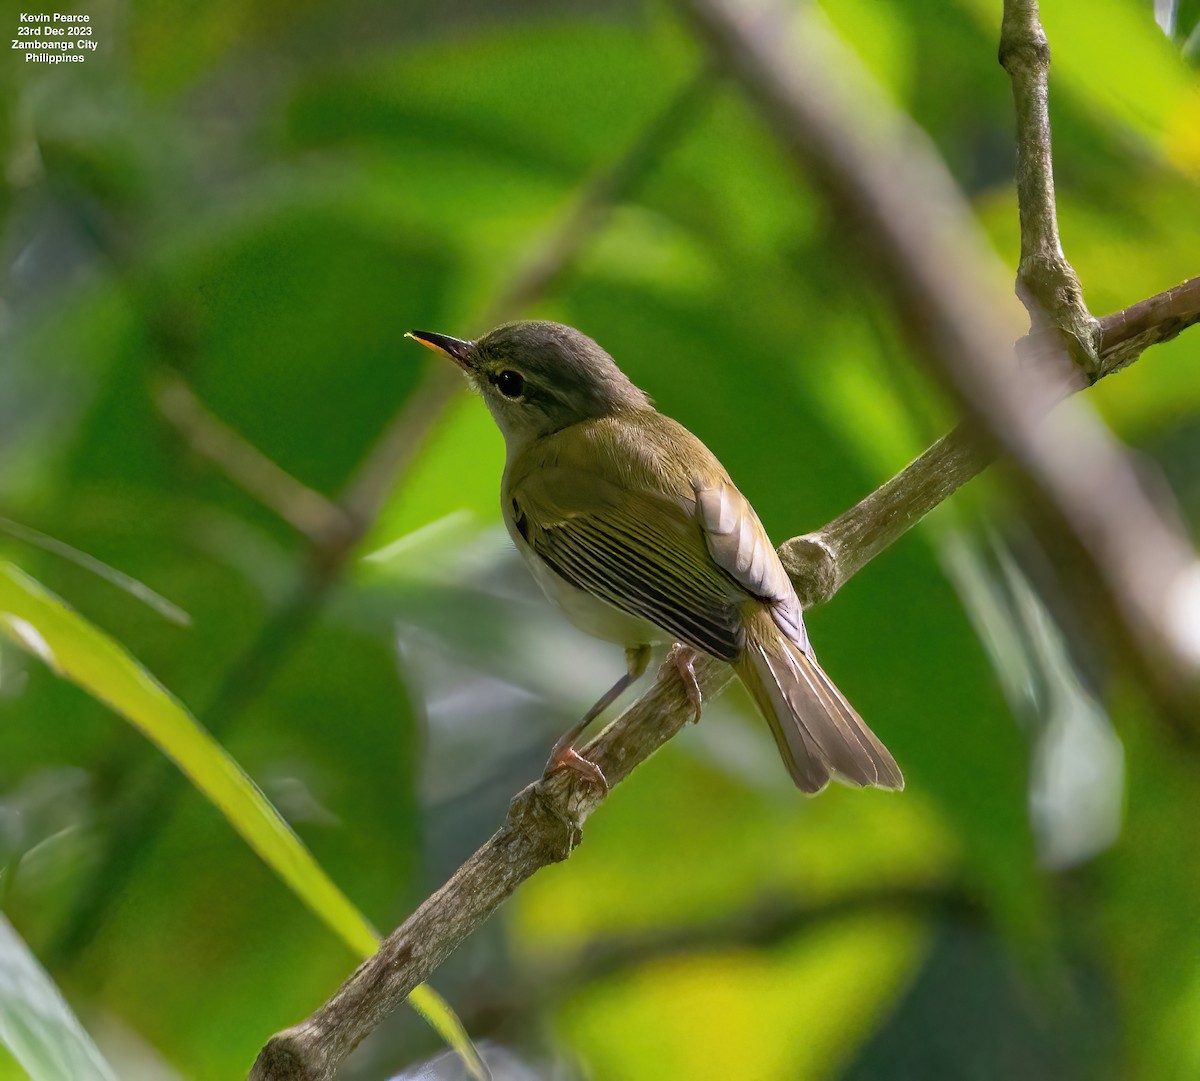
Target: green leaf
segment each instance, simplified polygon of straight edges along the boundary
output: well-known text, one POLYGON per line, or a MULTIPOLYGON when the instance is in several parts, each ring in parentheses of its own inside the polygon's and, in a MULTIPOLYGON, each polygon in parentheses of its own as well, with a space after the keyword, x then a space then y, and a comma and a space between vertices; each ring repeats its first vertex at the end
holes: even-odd
MULTIPOLYGON (((11 563, 0 564, 0 628, 19 645, 126 718, 165 753, 224 816, 249 845, 329 928, 362 958, 374 953, 380 939, 377 932, 323 871, 287 823, 233 759, 143 667, 118 644, 11 563)), ((463 1058, 473 1076, 482 1081, 488 1073, 452 1009, 432 989, 422 986, 413 991, 409 1001, 463 1058)))
POLYGON ((7 1048, 34 1081, 78 1081, 81 1077, 97 1081, 116 1081, 116 1075, 105 1061, 68 1005, 57 987, 7 920, 0 914, 0 1048, 7 1048))

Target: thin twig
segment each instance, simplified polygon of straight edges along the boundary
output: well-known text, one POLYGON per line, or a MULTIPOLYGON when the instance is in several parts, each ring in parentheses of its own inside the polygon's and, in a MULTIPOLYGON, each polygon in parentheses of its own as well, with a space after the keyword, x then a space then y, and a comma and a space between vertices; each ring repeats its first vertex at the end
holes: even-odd
POLYGON ((350 527, 347 515, 336 503, 301 482, 268 457, 248 440, 210 411, 180 375, 163 372, 157 380, 156 401, 159 412, 183 437, 191 449, 216 465, 235 483, 316 545, 329 543, 329 538, 343 535, 350 527))
POLYGON ((1173 339, 1184 330, 1200 321, 1200 277, 1196 277, 1101 320, 1103 338, 1101 353, 1101 375, 1106 375, 1131 363, 1148 347, 1173 339))
POLYGON ((1000 62, 1011 77, 1017 128, 1016 180, 1021 232, 1021 253, 1017 277, 1017 294, 1028 309, 1034 333, 1048 327, 1061 334, 1059 340, 1085 372, 1095 375, 1099 368, 1100 328, 1097 320, 1088 312, 1078 277, 1065 256, 1059 237, 1053 176, 1048 98, 1049 45, 1039 19, 1037 0, 1004 0, 999 55, 1000 62))
POLYGON ((704 64, 629 147, 612 165, 596 174, 578 193, 556 229, 537 247, 512 280, 510 287, 498 296, 478 322, 479 327, 485 330, 526 309, 557 284, 566 270, 572 265, 586 238, 599 233, 622 194, 635 189, 663 155, 665 148, 677 142, 680 133, 689 129, 701 109, 707 105, 717 84, 715 69, 704 64))

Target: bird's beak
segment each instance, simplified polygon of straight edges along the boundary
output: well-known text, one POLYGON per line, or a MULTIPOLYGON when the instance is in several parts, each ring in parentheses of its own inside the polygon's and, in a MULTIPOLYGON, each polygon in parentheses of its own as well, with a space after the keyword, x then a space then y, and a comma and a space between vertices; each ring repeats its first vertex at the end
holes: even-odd
POLYGON ((475 342, 457 339, 452 337, 431 332, 414 330, 406 333, 406 337, 413 339, 430 350, 446 355, 466 371, 473 371, 472 359, 475 342))

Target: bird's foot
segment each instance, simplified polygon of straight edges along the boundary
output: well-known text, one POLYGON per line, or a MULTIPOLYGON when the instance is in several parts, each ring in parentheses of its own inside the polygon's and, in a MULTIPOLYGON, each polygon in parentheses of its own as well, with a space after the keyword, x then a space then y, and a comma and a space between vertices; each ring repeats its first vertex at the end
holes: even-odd
POLYGON ((695 674, 694 663, 698 654, 695 650, 676 642, 672 648, 669 659, 679 674, 686 695, 693 709, 692 723, 699 723, 702 711, 702 693, 695 674))
POLYGON ((600 767, 595 763, 585 758, 571 745, 556 747, 549 758, 543 773, 543 779, 548 778, 554 773, 560 770, 567 770, 575 773, 594 784, 604 793, 609 792, 609 785, 600 767))

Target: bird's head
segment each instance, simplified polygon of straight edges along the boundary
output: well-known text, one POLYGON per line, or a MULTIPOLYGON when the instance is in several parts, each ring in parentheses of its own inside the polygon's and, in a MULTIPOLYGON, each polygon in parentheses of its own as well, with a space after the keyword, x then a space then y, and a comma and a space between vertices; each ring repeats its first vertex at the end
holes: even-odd
POLYGON ((410 331, 407 336, 455 361, 478 389, 511 448, 586 420, 652 407, 649 398, 620 371, 612 357, 592 339, 570 326, 547 321, 523 321, 503 324, 477 340, 463 340, 425 331, 410 331))

